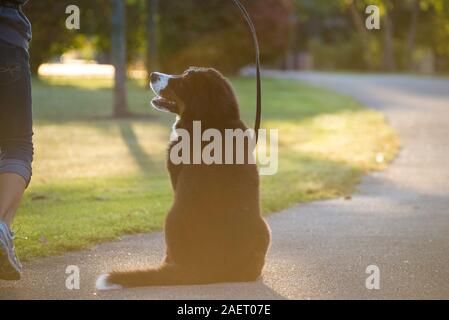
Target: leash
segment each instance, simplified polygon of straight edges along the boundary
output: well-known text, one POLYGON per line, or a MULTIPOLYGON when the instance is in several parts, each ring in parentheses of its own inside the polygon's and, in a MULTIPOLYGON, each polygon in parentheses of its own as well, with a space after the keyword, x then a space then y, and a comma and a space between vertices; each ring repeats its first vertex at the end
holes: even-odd
POLYGON ((256 75, 257 81, 256 88, 257 92, 256 105, 256 118, 254 127, 256 140, 256 145, 258 141, 258 132, 260 128, 261 120, 262 105, 261 88, 261 83, 260 60, 260 51, 259 44, 255 27, 249 14, 247 10, 243 4, 238 0, 232 0, 235 4, 240 10, 250 29, 253 38, 256 54, 256 75))

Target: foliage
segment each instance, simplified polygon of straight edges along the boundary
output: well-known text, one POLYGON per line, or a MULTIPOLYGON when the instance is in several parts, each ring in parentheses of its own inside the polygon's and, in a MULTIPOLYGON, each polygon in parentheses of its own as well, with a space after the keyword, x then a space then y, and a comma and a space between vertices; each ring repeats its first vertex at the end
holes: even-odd
MULTIPOLYGON (((231 72, 246 64, 254 62, 254 48, 248 28, 239 11, 232 1, 214 0, 206 1, 187 0, 183 1, 167 0, 160 3, 160 24, 161 40, 160 45, 161 63, 166 71, 173 72, 180 72, 190 65, 198 65, 215 67, 224 72, 231 72)), ((261 55, 264 63, 275 62, 285 57, 289 42, 289 18, 291 7, 291 2, 286 0, 245 0, 244 3, 248 9, 256 27, 261 47, 261 55)))
MULTIPOLYGON (((78 49, 92 44, 96 50, 96 57, 105 62, 110 62, 111 32, 111 8, 110 1, 102 0, 61 0, 55 1, 45 0, 29 1, 24 8, 25 13, 32 23, 33 31, 30 54, 32 70, 36 71, 40 64, 71 49, 78 49), (81 20, 80 30, 68 30, 65 26, 65 21, 68 16, 65 12, 66 7, 70 5, 76 5, 80 8, 81 20)), ((143 0, 127 0, 127 32, 128 62, 143 54, 145 41, 145 17, 143 8, 145 3, 143 0)))
MULTIPOLYGON (((253 60, 254 50, 248 29, 238 10, 231 1, 213 0, 207 1, 187 0, 183 1, 167 0, 160 2, 160 42, 162 62, 167 71, 182 70, 191 64, 215 66, 225 71, 234 71, 253 60)), ((106 62, 110 61, 111 6, 110 1, 96 0, 60 0, 56 2, 48 0, 30 1, 24 10, 32 22, 34 33, 31 56, 34 71, 39 64, 69 49, 82 47, 87 40, 94 45, 98 52, 97 58, 106 62), (68 31, 65 27, 65 8, 70 4, 78 5, 81 10, 81 30, 68 31)), ((254 18, 261 44, 263 61, 269 62, 284 58, 288 45, 288 39, 290 0, 246 0, 246 4, 254 18)), ((146 0, 127 0, 127 42, 128 62, 143 57, 147 40, 145 31, 146 15, 146 0)))
MULTIPOLYGON (((243 0, 254 20, 259 36, 264 64, 279 66, 289 52, 296 51, 311 52, 314 56, 317 68, 373 70, 380 69, 387 50, 394 51, 389 54, 398 70, 416 70, 420 57, 425 53, 433 58, 439 71, 449 71, 449 0, 243 0), (382 15, 381 30, 366 31, 364 23, 366 17, 365 9, 368 4, 380 5, 382 15), (392 26, 387 27, 387 12, 392 26)), ((210 0, 206 1, 192 0, 160 0, 157 14, 160 61, 166 72, 179 72, 189 65, 215 66, 224 71, 231 72, 248 63, 252 63, 254 52, 247 26, 231 0, 210 0)), ((97 58, 104 62, 110 62, 110 0, 40 0, 29 2, 24 9, 33 24, 34 37, 31 48, 31 62, 34 70, 41 63, 71 48, 83 48, 87 44, 97 50, 97 58), (81 31, 69 31, 63 26, 66 18, 65 7, 70 4, 78 5, 81 9, 81 31)), ((127 31, 128 61, 142 60, 145 55, 147 40, 146 25, 148 0, 125 0, 127 5, 127 31)))
POLYGON ((55 55, 60 54, 73 45, 74 37, 76 35, 65 28, 65 9, 69 1, 55 1, 42 0, 38 1, 30 1, 23 9, 33 25, 33 40, 31 44, 31 68, 35 72, 40 64, 55 55))

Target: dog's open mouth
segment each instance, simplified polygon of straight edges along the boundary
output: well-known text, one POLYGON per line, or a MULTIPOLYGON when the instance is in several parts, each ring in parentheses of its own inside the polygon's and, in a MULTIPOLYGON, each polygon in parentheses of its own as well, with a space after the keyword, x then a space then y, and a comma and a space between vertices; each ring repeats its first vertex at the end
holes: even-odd
POLYGON ((163 111, 173 112, 176 111, 176 107, 177 105, 175 101, 165 98, 161 96, 157 96, 151 100, 152 104, 155 108, 156 108, 163 111))

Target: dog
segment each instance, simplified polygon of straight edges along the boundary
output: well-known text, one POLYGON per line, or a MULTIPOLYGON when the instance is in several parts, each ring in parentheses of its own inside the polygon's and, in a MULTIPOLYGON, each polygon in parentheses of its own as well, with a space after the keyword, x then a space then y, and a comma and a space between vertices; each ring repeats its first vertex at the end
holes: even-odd
MULTIPOLYGON (((100 277, 97 282, 97 287, 101 289, 110 289, 162 285, 190 285, 229 282, 247 282, 257 280, 261 275, 271 238, 269 227, 261 215, 259 201, 259 177, 256 165, 247 160, 242 164, 174 164, 169 155, 167 165, 174 193, 174 202, 166 218, 165 225, 166 257, 160 266, 141 270, 115 271, 100 277)), ((227 129, 248 129, 240 118, 239 108, 235 94, 229 82, 216 69, 191 67, 181 75, 151 74, 151 87, 156 95, 151 104, 157 109, 175 114, 178 117, 173 129, 183 129, 192 134, 193 121, 201 121, 202 131, 212 128, 223 132, 227 129)), ((178 141, 174 138, 169 145, 169 154, 178 141)))

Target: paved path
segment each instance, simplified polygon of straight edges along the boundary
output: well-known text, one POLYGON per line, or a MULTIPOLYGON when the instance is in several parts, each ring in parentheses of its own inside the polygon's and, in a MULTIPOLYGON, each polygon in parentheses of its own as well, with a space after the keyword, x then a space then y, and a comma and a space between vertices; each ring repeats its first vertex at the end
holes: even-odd
POLYGON ((386 113, 390 122, 400 134, 403 146, 401 153, 389 170, 366 177, 351 201, 340 199, 300 205, 283 212, 271 215, 268 220, 273 232, 273 241, 263 279, 255 283, 180 287, 159 287, 103 293, 96 293, 94 287, 95 277, 106 270, 127 265, 133 260, 139 263, 156 264, 161 258, 163 250, 163 238, 161 233, 128 237, 119 242, 104 244, 87 251, 78 252, 25 264, 24 280, 17 283, 0 282, 0 298, 47 298, 60 299, 87 298, 98 299, 121 298, 156 299, 198 299, 207 298, 238 299, 243 298, 278 299, 291 298, 295 299, 390 298, 449 298, 449 80, 412 77, 372 75, 337 75, 321 73, 283 73, 271 72, 271 76, 289 77, 304 80, 354 96, 363 103, 386 113), (65 288, 65 268, 69 265, 78 265, 81 270, 81 291, 70 291, 65 288), (372 264, 378 265, 381 275, 380 290, 365 289, 366 267, 372 264))

